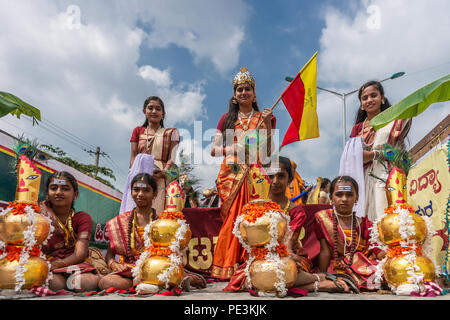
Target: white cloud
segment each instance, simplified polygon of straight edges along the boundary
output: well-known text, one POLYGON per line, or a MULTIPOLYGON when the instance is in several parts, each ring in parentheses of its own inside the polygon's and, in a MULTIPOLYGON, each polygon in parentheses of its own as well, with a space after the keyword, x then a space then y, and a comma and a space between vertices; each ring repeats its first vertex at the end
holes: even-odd
POLYGON ((142 10, 140 17, 143 22, 149 24, 151 28, 148 38, 148 43, 150 47, 166 48, 172 44, 182 48, 186 48, 194 57, 197 64, 206 61, 212 62, 214 67, 219 71, 223 73, 235 68, 239 60, 240 52, 239 48, 245 37, 244 33, 246 20, 250 10, 244 2, 239 0, 217 1, 206 1, 196 0, 190 1, 158 0, 152 2, 152 6, 148 6, 142 10))
MULTIPOLYGON (((107 1, 63 0, 58 1, 38 0, 34 1, 0 1, 0 28, 2 32, 2 44, 0 48, 0 90, 13 93, 40 109, 43 118, 54 122, 90 144, 101 146, 126 172, 129 156, 129 138, 134 127, 143 123, 142 104, 148 95, 159 95, 165 102, 168 115, 165 126, 178 126, 191 123, 205 115, 203 105, 206 95, 203 90, 206 81, 200 79, 189 84, 172 81, 169 67, 164 70, 148 63, 139 67, 141 50, 143 46, 151 50, 171 44, 187 49, 198 63, 208 61, 221 72, 234 68, 239 58, 239 46, 243 38, 242 31, 246 7, 238 0, 233 1, 234 8, 229 6, 229 2, 216 3, 165 1, 107 1)), ((66 142, 39 127, 26 128, 41 140, 49 141, 81 159, 87 155, 76 146, 66 142)), ((23 122, 8 118, 15 126, 9 127, 13 134, 20 133, 23 122)), ((124 180, 119 179, 117 186, 122 187, 124 180)))
POLYGON ((172 83, 170 76, 170 71, 167 69, 162 71, 149 65, 144 65, 146 66, 141 66, 138 71, 138 73, 143 79, 148 80, 154 82, 156 86, 165 88, 170 86, 172 83))

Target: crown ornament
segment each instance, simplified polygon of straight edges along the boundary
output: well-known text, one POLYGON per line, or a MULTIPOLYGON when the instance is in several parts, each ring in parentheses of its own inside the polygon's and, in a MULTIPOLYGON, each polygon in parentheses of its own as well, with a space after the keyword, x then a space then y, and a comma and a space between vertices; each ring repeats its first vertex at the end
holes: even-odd
POLYGON ((232 82, 233 88, 235 88, 240 84, 246 83, 250 84, 254 89, 255 87, 255 81, 252 75, 246 67, 242 67, 239 71, 235 76, 232 82))

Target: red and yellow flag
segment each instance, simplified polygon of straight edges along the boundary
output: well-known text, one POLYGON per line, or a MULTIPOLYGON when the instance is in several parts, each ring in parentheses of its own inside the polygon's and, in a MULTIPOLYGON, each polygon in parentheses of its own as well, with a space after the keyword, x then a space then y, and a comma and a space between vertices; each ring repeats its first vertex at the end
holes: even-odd
POLYGON ((292 119, 292 121, 284 137, 281 147, 296 141, 309 139, 319 137, 318 117, 316 112, 317 100, 317 51, 310 60, 305 65, 285 90, 282 95, 282 99, 292 119))

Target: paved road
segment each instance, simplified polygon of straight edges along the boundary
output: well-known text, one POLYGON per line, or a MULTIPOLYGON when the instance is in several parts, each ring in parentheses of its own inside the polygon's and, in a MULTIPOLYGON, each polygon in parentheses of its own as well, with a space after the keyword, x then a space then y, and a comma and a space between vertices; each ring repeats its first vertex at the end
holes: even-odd
POLYGON ((208 284, 206 288, 202 289, 194 289, 190 292, 183 292, 179 297, 171 297, 156 295, 140 297, 135 297, 127 295, 112 294, 92 296, 86 297, 81 294, 47 297, 38 297, 33 294, 26 292, 18 294, 11 290, 6 290, 0 291, 0 300, 22 299, 29 300, 120 300, 203 300, 226 301, 235 300, 246 301, 257 300, 261 301, 266 300, 353 300, 450 300, 450 294, 442 295, 437 297, 431 298, 404 296, 398 296, 384 292, 380 294, 372 293, 355 294, 327 293, 321 292, 317 294, 310 293, 305 297, 298 298, 286 297, 281 299, 276 297, 254 297, 245 292, 237 293, 224 293, 221 291, 226 285, 225 281, 216 283, 208 284))

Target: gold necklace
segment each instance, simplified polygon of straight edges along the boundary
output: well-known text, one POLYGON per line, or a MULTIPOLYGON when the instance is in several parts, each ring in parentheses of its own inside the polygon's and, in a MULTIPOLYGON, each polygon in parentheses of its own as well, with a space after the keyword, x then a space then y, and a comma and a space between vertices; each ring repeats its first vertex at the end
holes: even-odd
POLYGON ((287 203, 283 211, 288 215, 289 215, 290 202, 288 198, 287 203))
MULTIPOLYGON (((137 218, 136 207, 133 211, 132 227, 130 233, 130 248, 132 253, 138 254, 142 252, 144 248, 143 246, 140 251, 135 250, 135 232, 137 224, 137 218)), ((149 218, 149 224, 152 220, 152 218, 150 215, 149 218)))
POLYGON ((58 223, 64 232, 65 233, 64 238, 65 245, 68 247, 69 245, 69 235, 71 236, 74 241, 76 241, 76 238, 73 231, 72 222, 72 218, 75 214, 75 212, 72 208, 71 211, 68 216, 65 224, 63 224, 59 217, 55 214, 58 223))
POLYGON ((238 117, 239 121, 241 125, 242 126, 244 131, 247 131, 249 127, 250 122, 253 115, 253 110, 254 112, 253 108, 252 111, 251 111, 249 116, 248 117, 247 124, 245 125, 243 124, 242 119, 240 113, 241 113, 239 110, 238 117))

